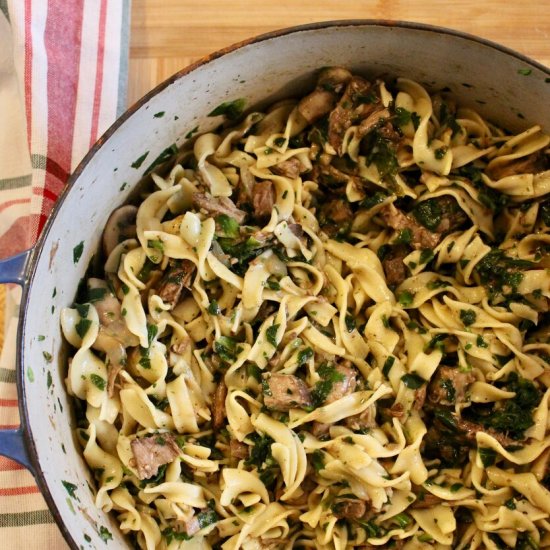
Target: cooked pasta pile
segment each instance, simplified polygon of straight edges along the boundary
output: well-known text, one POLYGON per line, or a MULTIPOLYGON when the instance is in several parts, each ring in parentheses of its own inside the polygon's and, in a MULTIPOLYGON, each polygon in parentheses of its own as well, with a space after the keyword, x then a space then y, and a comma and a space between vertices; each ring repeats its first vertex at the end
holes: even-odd
POLYGON ((368 81, 340 67, 320 70, 316 88, 303 98, 276 103, 268 111, 239 117, 242 101, 220 106, 228 121, 219 131, 197 136, 167 173, 152 174, 152 186, 139 204, 124 206, 113 213, 104 232, 104 270, 87 281, 87 291, 62 313, 63 334, 75 350, 69 365, 66 387, 75 398, 84 457, 97 479, 97 506, 116 515, 122 531, 140 548, 318 549, 371 548, 550 548, 550 338, 549 334, 550 261, 550 138, 537 125, 512 136, 441 93, 432 95, 412 80, 368 81))

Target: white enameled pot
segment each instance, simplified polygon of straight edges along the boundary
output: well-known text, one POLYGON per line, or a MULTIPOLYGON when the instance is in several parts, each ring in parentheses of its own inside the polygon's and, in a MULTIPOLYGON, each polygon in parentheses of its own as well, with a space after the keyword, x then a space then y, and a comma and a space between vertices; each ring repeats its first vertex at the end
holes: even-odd
POLYGON ((0 263, 0 282, 17 282, 24 286, 17 345, 17 376, 22 424, 21 430, 0 433, 0 453, 11 456, 32 470, 61 530, 72 548, 104 548, 128 548, 128 544, 111 517, 94 506, 94 483, 74 437, 74 417, 64 383, 67 353, 61 334, 58 312, 73 302, 77 288, 100 241, 101 233, 111 211, 126 201, 133 188, 156 158, 182 145, 191 130, 206 131, 217 127, 222 119, 207 116, 219 103, 245 97, 248 106, 260 106, 299 92, 313 82, 315 70, 326 65, 341 65, 366 76, 406 76, 434 90, 446 87, 486 117, 514 131, 537 123, 550 132, 550 70, 506 48, 454 31, 415 24, 381 21, 339 21, 281 30, 226 49, 172 76, 128 111, 101 138, 79 166, 57 204, 37 245, 30 251, 0 263))

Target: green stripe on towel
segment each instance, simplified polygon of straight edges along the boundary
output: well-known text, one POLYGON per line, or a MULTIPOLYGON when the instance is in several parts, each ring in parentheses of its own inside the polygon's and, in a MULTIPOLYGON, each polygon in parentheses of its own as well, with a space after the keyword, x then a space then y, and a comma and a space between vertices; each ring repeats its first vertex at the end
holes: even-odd
POLYGON ((55 522, 49 510, 37 510, 37 511, 9 513, 0 514, 0 528, 15 527, 20 527, 41 524, 50 524, 55 522))

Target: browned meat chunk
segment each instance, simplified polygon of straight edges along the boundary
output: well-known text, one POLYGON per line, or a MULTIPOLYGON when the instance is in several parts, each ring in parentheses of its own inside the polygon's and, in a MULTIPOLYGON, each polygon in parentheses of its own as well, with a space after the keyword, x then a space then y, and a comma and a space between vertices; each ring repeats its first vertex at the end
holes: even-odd
POLYGON ((213 396, 212 411, 212 426, 214 430, 218 430, 223 427, 226 416, 225 402, 227 394, 227 387, 224 381, 222 379, 218 384, 213 396))
POLYGON ((293 408, 298 408, 307 407, 312 405, 312 401, 309 389, 301 379, 293 375, 279 374, 273 374, 269 377, 263 380, 264 405, 269 409, 281 411, 287 411, 293 408))
POLYGON ((498 164, 493 166, 489 166, 487 172, 490 177, 494 180, 498 180, 508 176, 520 174, 541 172, 549 169, 550 165, 546 156, 542 152, 538 151, 527 156, 512 160, 505 164, 498 164))
POLYGON ((409 254, 409 250, 407 246, 402 244, 392 246, 382 260, 382 264, 388 285, 392 285, 397 286, 403 282, 407 277, 407 269, 405 264, 403 261, 405 257, 409 254))
POLYGON ((345 425, 352 430, 366 430, 371 429, 377 427, 376 420, 376 410, 374 406, 371 406, 366 409, 362 413, 348 417, 344 421, 345 425))
POLYGON ((176 306, 180 298, 184 288, 190 290, 192 277, 195 271, 195 264, 189 260, 181 260, 174 263, 168 270, 161 281, 158 291, 158 296, 162 299, 164 303, 169 304, 172 310, 176 306))
POLYGON ((320 439, 322 439, 329 435, 330 424, 314 421, 311 426, 311 431, 312 435, 320 439))
POLYGON ((445 366, 440 366, 437 370, 435 375, 429 385, 429 398, 430 402, 446 406, 454 405, 456 403, 462 403, 465 397, 465 393, 468 385, 474 382, 475 378, 471 372, 463 372, 456 368, 445 366))
POLYGON ((204 193, 193 193, 192 197, 194 205, 196 208, 205 210, 210 216, 216 216, 224 214, 235 219, 240 224, 244 223, 246 216, 246 212, 238 209, 231 199, 224 197, 215 198, 208 194, 204 193))
POLYGON ((517 445, 518 442, 513 440, 505 435, 491 428, 487 428, 481 425, 465 419, 457 419, 457 428, 462 431, 465 439, 470 443, 476 443, 476 433, 481 432, 486 433, 495 439, 504 447, 512 445, 517 445))
POLYGON ((273 184, 271 181, 263 181, 255 184, 252 190, 252 201, 255 218, 259 220, 262 219, 267 219, 271 216, 275 199, 275 192, 273 184))
POLYGON ((435 233, 427 229, 419 223, 411 216, 396 208, 392 203, 380 210, 380 216, 386 225, 394 229, 399 231, 408 229, 411 233, 411 244, 417 249, 421 249, 428 248, 433 249, 439 243, 441 236, 439 233, 435 233))
POLYGON ((337 501, 332 507, 332 510, 335 516, 340 519, 361 519, 365 514, 367 510, 367 504, 364 500, 356 499, 346 498, 337 501))
POLYGON ((300 174, 303 170, 302 162, 296 157, 292 157, 289 159, 281 162, 272 167, 271 166, 271 171, 275 174, 284 176, 292 179, 296 179, 300 174))
POLYGON ((389 412, 390 416, 394 417, 395 418, 399 418, 403 417, 405 411, 404 410, 404 406, 400 403, 395 403, 390 407, 389 412))
POLYGON ((176 443, 173 435, 169 434, 156 434, 154 435, 133 439, 131 443, 131 448, 134 456, 135 466, 137 470, 139 479, 144 480, 157 475, 159 467, 169 463, 179 456, 181 450, 176 443))
POLYGON ((329 236, 333 236, 337 234, 348 230, 353 220, 353 212, 349 203, 342 199, 335 199, 321 205, 319 212, 319 221, 322 228, 329 236))
POLYGON ((355 370, 349 367, 341 365, 336 365, 335 370, 338 374, 340 379, 334 382, 330 391, 325 400, 325 404, 331 403, 341 398, 354 392, 357 384, 357 374, 355 370))
POLYGON ((201 528, 197 516, 193 516, 185 522, 185 532, 188 536, 192 536, 198 532, 201 528))
POLYGON ((239 441, 235 439, 230 439, 230 453, 231 457, 238 459, 248 459, 249 455, 249 450, 248 445, 239 441))
POLYGON ((298 107, 299 112, 307 122, 311 124, 331 111, 337 98, 333 92, 322 88, 316 88, 315 90, 300 100, 298 107))
MULTIPOLYGON (((382 104, 378 104, 370 114, 363 120, 361 122, 358 129, 358 134, 363 137, 373 129, 381 124, 382 119, 389 118, 390 114, 388 110, 382 104)), ((385 129, 379 127, 379 132, 384 138, 389 139, 391 134, 392 140, 393 142, 396 133, 400 137, 394 129, 390 122, 383 126, 385 129), (393 133, 390 133, 389 128, 386 128, 386 126, 390 127, 393 133)))
POLYGON ((420 409, 421 411, 424 406, 427 394, 427 389, 426 385, 422 385, 421 387, 415 390, 415 399, 413 404, 413 408, 419 411, 420 409))
POLYGON ((344 134, 348 128, 359 120, 367 118, 373 112, 378 109, 379 99, 374 91, 371 83, 360 77, 354 76, 349 82, 344 92, 337 105, 331 112, 329 116, 329 129, 328 134, 329 142, 337 152, 341 152, 341 147, 344 134))

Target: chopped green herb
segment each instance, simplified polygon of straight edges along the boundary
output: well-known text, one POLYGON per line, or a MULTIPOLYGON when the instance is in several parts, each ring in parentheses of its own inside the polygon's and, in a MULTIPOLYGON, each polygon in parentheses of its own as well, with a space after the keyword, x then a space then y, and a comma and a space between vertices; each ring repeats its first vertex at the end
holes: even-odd
POLYGON ((207 309, 208 313, 209 313, 214 316, 217 316, 221 314, 221 310, 219 304, 214 298, 210 303, 207 309))
POLYGON ((93 372, 90 376, 91 383, 92 382, 100 391, 104 391, 106 387, 106 380, 102 377, 94 373, 93 372))
POLYGON ((27 371, 27 377, 28 379, 31 383, 35 381, 34 373, 31 367, 28 367, 26 373, 27 371))
POLYGON ((50 371, 48 371, 47 374, 47 388, 50 389, 53 383, 52 376, 50 371))
POLYGON ((78 487, 77 485, 67 481, 63 480, 62 479, 62 484, 65 489, 71 498, 79 500, 77 499, 79 498, 75 495, 75 491, 79 488, 78 487))
POLYGON ((387 378, 388 378, 389 373, 394 364, 395 360, 395 356, 388 356, 384 363, 382 370, 383 375, 387 378))
POLYGON ((233 363, 236 358, 236 346, 237 342, 232 337, 222 336, 216 340, 213 347, 215 353, 224 361, 228 363, 233 363))
POLYGON ((405 513, 400 513, 393 517, 392 517, 390 521, 392 521, 397 524, 400 528, 404 529, 408 527, 412 522, 412 519, 409 515, 405 513))
POLYGON ((324 453, 320 450, 316 450, 312 453, 311 458, 311 464, 317 473, 324 469, 325 465, 324 458, 324 453))
POLYGON ((434 254, 432 250, 430 249, 422 249, 419 262, 421 263, 419 264, 425 264, 432 260, 434 258, 434 254))
POLYGON ((478 450, 479 455, 483 465, 486 468, 494 464, 496 460, 496 451, 490 448, 480 447, 478 450))
POLYGON ((200 529, 202 529, 218 521, 218 515, 214 509, 209 508, 202 511, 197 514, 197 519, 200 529))
POLYGON ((277 333, 280 326, 279 324, 275 324, 266 329, 266 336, 267 340, 272 346, 276 348, 278 344, 277 343, 277 333))
POLYGON ((193 135, 199 131, 199 127, 197 126, 195 126, 195 127, 185 134, 185 139, 190 139, 193 135))
POLYGON ((507 508, 511 510, 515 510, 516 509, 516 505, 514 500, 513 497, 509 499, 503 504, 507 507, 507 508))
POLYGON ((452 285, 448 281, 440 280, 435 280, 428 282, 426 286, 430 290, 434 290, 447 287, 452 285))
POLYGON ((161 111, 156 113, 153 115, 155 118, 161 118, 165 115, 165 111, 161 111))
POLYGON ((75 329, 80 338, 84 338, 89 329, 93 322, 89 319, 83 318, 82 317, 76 325, 75 324, 75 329))
POLYGON ((87 293, 88 295, 88 302, 92 303, 103 300, 106 294, 107 294, 107 290, 108 289, 99 287, 97 288, 92 288, 88 289, 87 293))
POLYGON ((239 225, 237 221, 233 218, 225 214, 221 214, 215 218, 216 223, 218 224, 225 237, 231 238, 235 238, 239 236, 239 225))
POLYGON ((45 340, 45 336, 43 335, 38 335, 37 340, 39 341, 43 341, 45 340))
POLYGON ((131 164, 131 167, 135 169, 139 169, 147 157, 149 153, 149 151, 148 151, 143 154, 131 164))
POLYGON ((311 393, 313 408, 317 408, 325 402, 335 383, 340 382, 344 380, 344 375, 336 369, 332 363, 326 362, 318 367, 317 372, 322 380, 317 382, 311 393))
POLYGON ((435 231, 441 222, 442 216, 442 210, 436 198, 423 201, 417 204, 412 211, 412 214, 419 223, 431 231, 435 231))
POLYGON ((147 246, 148 248, 152 248, 159 251, 159 252, 164 253, 164 244, 162 240, 158 239, 153 239, 155 240, 148 240, 147 242, 147 246))
POLYGON ((460 313, 460 318, 463 323, 466 327, 470 326, 475 323, 476 319, 476 315, 475 311, 471 309, 466 309, 468 310, 461 310, 460 313))
POLYGON ((80 243, 73 248, 73 263, 76 264, 78 263, 82 255, 84 248, 84 243, 82 240, 80 243))
POLYGON ((410 244, 412 241, 413 233, 412 235, 412 231, 409 227, 404 229, 400 230, 398 235, 395 240, 395 244, 410 244))
POLYGON ((400 292, 398 296, 398 300, 399 304, 405 307, 410 306, 413 302, 414 298, 412 293, 408 291, 404 291, 400 292))
POLYGON ((248 376, 253 378, 258 382, 262 382, 262 370, 254 363, 249 363, 246 368, 248 376))
POLYGON ((446 146, 442 146, 434 151, 434 155, 435 159, 440 160, 442 160, 447 152, 448 148, 446 146))
POLYGON ((281 287, 278 281, 272 280, 271 279, 267 281, 267 285, 269 289, 276 291, 282 290, 281 289, 281 287))
POLYGON ((112 533, 106 528, 106 527, 102 526, 99 529, 99 535, 101 539, 105 542, 106 542, 113 539, 112 533))
POLYGON ((297 361, 298 367, 302 366, 303 365, 309 361, 314 355, 312 348, 308 347, 299 352, 297 356, 297 361))
POLYGON ((230 120, 235 120, 239 118, 242 114, 244 110, 246 104, 246 100, 244 98, 240 98, 233 101, 224 102, 219 105, 207 115, 210 117, 219 116, 226 116, 230 120))
POLYGON ((53 357, 52 356, 49 352, 45 351, 43 351, 43 356, 47 363, 48 361, 48 363, 52 362, 53 357))
POLYGON ((488 343, 485 341, 481 335, 478 335, 476 341, 476 343, 477 347, 486 348, 488 347, 488 343))
POLYGON ((396 107, 394 116, 393 120, 396 125, 401 127, 406 125, 410 122, 412 122, 415 130, 418 128, 421 118, 416 112, 411 112, 406 109, 402 107, 396 107))
POLYGON ((450 489, 451 493, 455 493, 459 491, 463 486, 463 484, 459 483, 455 483, 451 485, 450 489))
POLYGON ((401 377, 401 379, 407 388, 412 389, 417 389, 426 383, 426 380, 415 373, 407 373, 401 377))
POLYGON ((285 144, 286 143, 286 139, 283 137, 279 137, 275 139, 274 140, 273 142, 276 147, 283 147, 285 144))
POLYGON ((522 75, 523 76, 528 76, 532 74, 532 70, 527 68, 521 68, 519 69, 518 70, 518 74, 522 75))
POLYGON ((345 315, 345 323, 347 331, 351 333, 352 332, 356 329, 356 322, 353 316, 349 315, 345 315))

